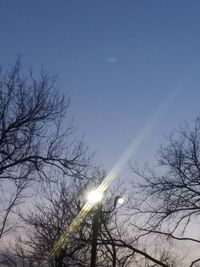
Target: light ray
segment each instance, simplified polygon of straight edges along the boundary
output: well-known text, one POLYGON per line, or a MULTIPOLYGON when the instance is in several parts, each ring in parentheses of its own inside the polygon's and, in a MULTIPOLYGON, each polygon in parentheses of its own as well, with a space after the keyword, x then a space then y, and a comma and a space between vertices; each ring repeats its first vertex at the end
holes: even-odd
MULTIPOLYGON (((137 137, 133 140, 120 158, 108 174, 97 188, 97 190, 100 194, 104 194, 107 189, 112 181, 117 177, 124 166, 133 153, 135 153, 141 144, 149 135, 158 123, 161 118, 177 97, 183 89, 183 83, 179 84, 176 87, 161 104, 148 122, 137 137)), ((84 205, 79 213, 74 219, 55 245, 50 253, 50 258, 54 257, 55 255, 59 254, 60 250, 64 246, 69 235, 71 233, 79 226, 81 222, 90 211, 94 207, 95 203, 91 201, 87 201, 85 205, 84 205)))

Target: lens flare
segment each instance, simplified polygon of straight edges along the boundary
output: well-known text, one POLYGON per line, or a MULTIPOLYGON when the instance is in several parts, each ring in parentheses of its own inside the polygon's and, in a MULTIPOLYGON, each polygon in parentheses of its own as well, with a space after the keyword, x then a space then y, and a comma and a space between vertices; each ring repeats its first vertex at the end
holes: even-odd
MULTIPOLYGON (((133 153, 135 153, 141 144, 149 135, 155 127, 163 115, 179 94, 183 88, 180 83, 169 95, 165 100, 159 107, 152 117, 140 133, 130 144, 124 153, 115 165, 110 172, 101 183, 95 191, 96 197, 97 195, 100 200, 94 201, 95 197, 93 191, 93 201, 90 197, 79 213, 74 219, 71 223, 66 229, 64 233, 57 242, 54 246, 49 255, 50 259, 51 258, 55 257, 65 245, 69 234, 73 232, 80 224, 85 217, 90 211, 96 203, 102 199, 104 192, 106 191, 110 184, 117 176, 133 153)), ((125 201, 122 199, 117 200, 122 203, 125 201)))
POLYGON ((123 204, 124 202, 124 200, 121 196, 117 201, 118 204, 123 204))

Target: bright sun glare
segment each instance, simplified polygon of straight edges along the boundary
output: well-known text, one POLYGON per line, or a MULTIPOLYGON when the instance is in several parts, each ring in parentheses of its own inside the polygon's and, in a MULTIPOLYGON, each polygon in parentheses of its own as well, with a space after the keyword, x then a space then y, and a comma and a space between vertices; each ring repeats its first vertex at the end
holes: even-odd
POLYGON ((89 202, 94 204, 99 202, 101 201, 103 197, 103 193, 97 190, 92 190, 94 191, 90 191, 87 195, 87 199, 89 202))

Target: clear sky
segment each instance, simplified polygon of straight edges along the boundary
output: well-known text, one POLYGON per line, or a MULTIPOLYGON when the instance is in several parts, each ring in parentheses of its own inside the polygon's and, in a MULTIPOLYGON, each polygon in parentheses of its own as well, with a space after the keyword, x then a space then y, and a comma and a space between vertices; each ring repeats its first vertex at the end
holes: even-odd
POLYGON ((79 126, 79 132, 84 133, 86 142, 92 151, 96 151, 97 159, 108 171, 131 142, 151 120, 154 113, 162 109, 162 103, 173 90, 177 88, 182 89, 163 113, 162 117, 141 143, 136 153, 130 159, 142 162, 151 161, 159 145, 164 140, 163 135, 180 126, 185 120, 192 121, 200 112, 200 14, 200 1, 196 0, 150 0, 62 0, 55 1, 49 0, 0 0, 0 64, 3 68, 7 68, 8 64, 14 62, 18 54, 22 55, 24 67, 33 67, 36 72, 43 65, 46 70, 59 76, 58 86, 72 98, 71 113, 75 120, 75 124, 79 126))

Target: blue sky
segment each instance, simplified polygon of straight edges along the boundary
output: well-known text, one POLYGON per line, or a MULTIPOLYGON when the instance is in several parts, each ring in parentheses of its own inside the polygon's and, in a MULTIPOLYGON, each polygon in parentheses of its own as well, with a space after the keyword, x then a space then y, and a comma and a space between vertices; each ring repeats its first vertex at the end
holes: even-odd
POLYGON ((46 70, 59 76, 58 84, 61 89, 71 97, 72 101, 70 111, 75 120, 75 124, 79 126, 79 133, 84 133, 86 142, 92 151, 96 151, 96 157, 100 164, 109 170, 120 157, 133 139, 140 135, 141 131, 151 120, 154 113, 162 109, 163 102, 174 89, 181 88, 180 93, 169 105, 158 122, 147 135, 131 158, 142 163, 146 161, 151 162, 160 143, 164 142, 164 135, 181 125, 185 120, 190 121, 199 115, 200 83, 200 2, 196 0, 189 1, 179 0, 168 1, 154 0, 125 0, 68 0, 62 1, 42 0, 20 0, 16 1, 6 0, 0 0, 0 35, 1 39, 0 60, 0 65, 5 68, 16 59, 16 55, 22 55, 24 67, 32 67, 37 72, 42 65, 46 70))

